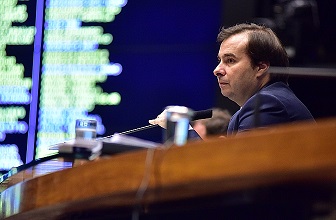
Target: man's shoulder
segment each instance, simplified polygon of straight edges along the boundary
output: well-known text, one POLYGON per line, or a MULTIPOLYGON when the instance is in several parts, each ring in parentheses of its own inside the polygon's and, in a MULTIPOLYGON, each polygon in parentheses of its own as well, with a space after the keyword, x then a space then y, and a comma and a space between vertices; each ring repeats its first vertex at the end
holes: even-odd
POLYGON ((307 108, 288 86, 288 85, 282 82, 278 82, 269 85, 261 90, 250 99, 246 106, 247 109, 253 110, 257 109, 261 112, 265 112, 267 116, 269 113, 273 115, 282 112, 281 117, 287 116, 291 121, 299 120, 304 119, 312 119, 313 117, 310 112, 307 108))
POLYGON ((293 92, 287 84, 283 82, 273 82, 275 83, 271 83, 262 88, 259 92, 261 94, 266 95, 271 94, 269 95, 276 94, 294 94, 293 92))
POLYGON ((249 108, 253 106, 259 105, 259 107, 266 104, 267 106, 270 105, 278 105, 283 106, 286 102, 290 102, 294 100, 291 99, 297 99, 297 98, 293 92, 289 87, 289 86, 282 82, 274 82, 276 83, 269 84, 264 87, 259 91, 252 96, 245 104, 243 107, 244 109, 249 108))
POLYGON ((289 104, 290 105, 294 105, 292 104, 298 103, 302 104, 298 97, 295 94, 290 88, 288 85, 282 82, 275 82, 263 88, 252 97, 250 98, 254 99, 258 99, 263 102, 274 102, 281 103, 285 105, 289 104))

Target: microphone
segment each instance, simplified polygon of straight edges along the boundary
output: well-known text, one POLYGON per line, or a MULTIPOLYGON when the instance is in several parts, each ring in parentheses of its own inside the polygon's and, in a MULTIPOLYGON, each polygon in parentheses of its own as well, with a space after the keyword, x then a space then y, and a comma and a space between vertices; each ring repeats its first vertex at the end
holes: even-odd
MULTIPOLYGON (((203 119, 210 118, 212 117, 212 109, 208 109, 206 110, 194 111, 194 113, 192 117, 191 116, 191 121, 203 119)), ((152 124, 145 126, 129 130, 122 132, 117 133, 119 134, 128 134, 144 130, 159 126, 158 124, 152 124)), ((103 138, 108 138, 114 136, 112 135, 108 136, 103 138)))
POLYGON ((195 111, 193 117, 192 115, 191 121, 210 118, 212 117, 212 109, 209 109, 205 110, 195 111))

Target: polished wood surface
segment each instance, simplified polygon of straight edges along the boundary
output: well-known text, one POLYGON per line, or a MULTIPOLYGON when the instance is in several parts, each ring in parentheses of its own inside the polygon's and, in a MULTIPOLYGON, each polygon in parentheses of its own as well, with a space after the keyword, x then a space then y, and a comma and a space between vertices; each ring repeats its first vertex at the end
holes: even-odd
POLYGON ((37 177, 51 173, 61 170, 67 169, 72 167, 74 163, 71 161, 65 161, 63 157, 62 159, 61 157, 59 158, 50 160, 40 163, 37 165, 29 167, 30 168, 23 169, 23 171, 17 171, 18 173, 7 179, 0 184, 0 193, 11 186, 24 181, 37 177))
POLYGON ((302 184, 332 181, 336 181, 336 119, 332 118, 328 120, 322 120, 315 123, 302 123, 272 127, 267 129, 257 130, 231 138, 216 138, 205 141, 199 141, 191 142, 182 147, 173 146, 160 148, 155 150, 144 150, 111 156, 88 162, 78 166, 29 179, 11 186, 1 193, 1 217, 11 219, 61 219, 65 216, 77 212, 113 209, 127 207, 131 208, 138 204, 144 206, 152 204, 221 194, 240 190, 285 183, 294 182, 302 184), (142 191, 144 196, 139 196, 142 191), (146 181, 148 176, 148 186, 146 181))

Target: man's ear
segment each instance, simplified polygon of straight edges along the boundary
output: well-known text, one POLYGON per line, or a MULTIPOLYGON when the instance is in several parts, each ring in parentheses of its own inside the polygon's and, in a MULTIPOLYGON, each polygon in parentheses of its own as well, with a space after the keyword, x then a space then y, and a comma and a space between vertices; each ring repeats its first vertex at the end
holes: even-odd
POLYGON ((259 62, 257 66, 257 77, 260 77, 266 74, 270 66, 271 65, 267 62, 262 62, 264 61, 260 62, 259 62))

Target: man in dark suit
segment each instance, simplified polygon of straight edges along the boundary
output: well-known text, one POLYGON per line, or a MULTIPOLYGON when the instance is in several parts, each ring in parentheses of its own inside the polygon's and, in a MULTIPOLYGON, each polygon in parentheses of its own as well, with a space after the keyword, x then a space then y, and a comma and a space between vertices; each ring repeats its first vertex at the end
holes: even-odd
POLYGON ((264 127, 276 124, 300 121, 305 120, 314 120, 312 115, 303 103, 299 100, 288 86, 288 76, 273 74, 269 71, 269 66, 287 67, 289 63, 287 54, 280 41, 271 29, 254 24, 240 24, 227 28, 222 28, 217 38, 220 45, 218 56, 219 63, 214 70, 214 74, 217 78, 222 94, 238 104, 241 108, 231 118, 228 128, 228 135, 230 135, 258 127, 264 127))
MULTIPOLYGON (((222 28, 218 35, 217 40, 220 44, 218 55, 218 65, 213 71, 218 80, 218 83, 222 94, 238 104, 241 108, 232 117, 228 126, 227 134, 230 135, 256 128, 265 127, 272 125, 286 123, 292 123, 304 120, 315 120, 306 107, 295 95, 288 85, 288 76, 283 74, 274 74, 269 71, 270 66, 283 67, 289 67, 289 62, 287 54, 279 39, 271 29, 260 25, 243 23, 227 28, 222 28)), ((165 126, 165 115, 163 111, 157 118, 149 121, 152 124, 157 124, 164 128, 165 126)))

